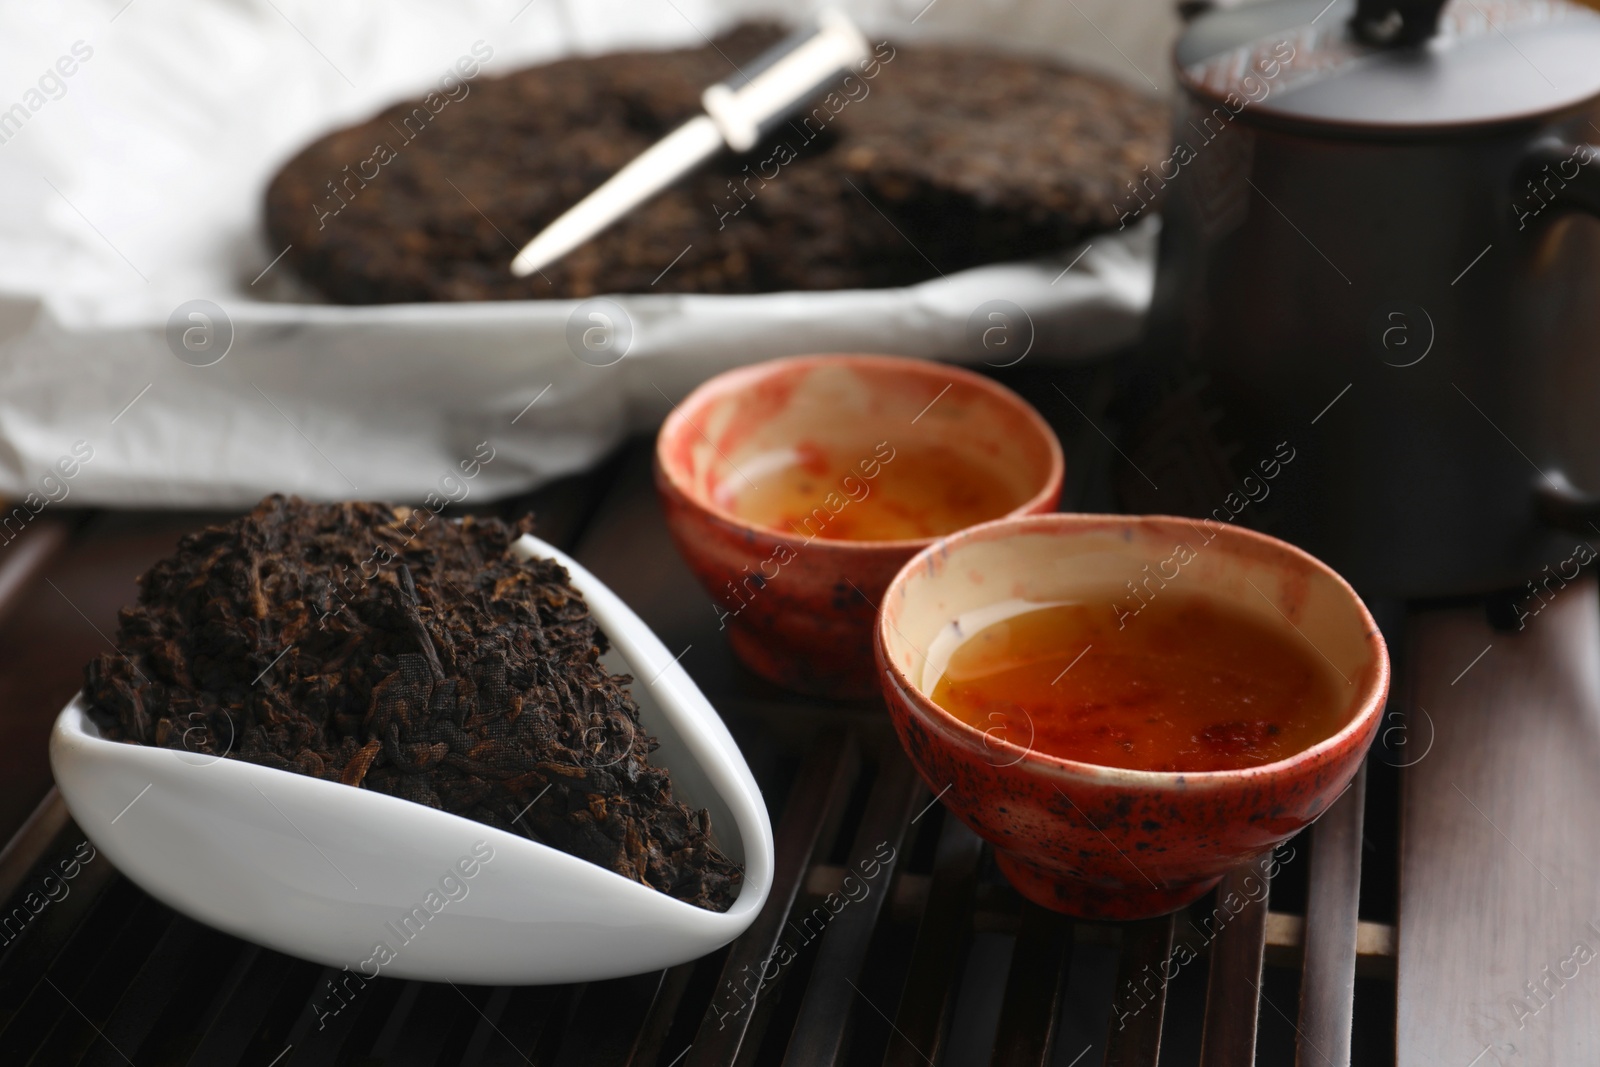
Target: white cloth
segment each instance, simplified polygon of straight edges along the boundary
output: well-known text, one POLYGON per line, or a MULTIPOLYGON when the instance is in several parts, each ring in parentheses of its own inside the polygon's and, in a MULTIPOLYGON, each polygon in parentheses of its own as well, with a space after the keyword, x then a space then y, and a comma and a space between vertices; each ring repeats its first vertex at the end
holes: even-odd
MULTIPOLYGON (((681 0, 462 0, 444 5, 411 0, 332 4, 310 0, 73 0, 0 9, 0 293, 0 495, 40 492, 40 479, 82 440, 93 454, 65 484, 75 502, 128 506, 247 505, 269 491, 418 500, 491 442, 494 457, 470 484, 475 499, 516 492, 593 463, 628 432, 647 427, 697 383, 731 365, 803 351, 885 351, 980 363, 967 321, 982 303, 1000 297, 1024 308, 1036 334, 1029 360, 1094 358, 1134 338, 1152 286, 1154 220, 1044 261, 979 268, 905 289, 745 296, 617 296, 634 333, 627 357, 608 367, 580 362, 567 341, 572 301, 343 307, 318 303, 294 285, 261 230, 262 191, 278 167, 311 138, 437 83, 476 44, 493 50, 479 78, 570 52, 694 44, 736 18, 780 7, 681 0), (178 359, 168 341, 169 316, 197 298, 222 308, 215 336, 233 335, 226 357, 207 367, 178 359)), ((857 14, 872 31, 967 33, 982 0, 942 0, 913 28, 914 6, 880 2, 857 14)), ((980 24, 1038 44, 1041 5, 1022 2, 980 24)), ((1155 14, 1122 34, 1126 50, 1149 66, 1171 26, 1155 14)), ((1086 24, 1082 38, 1060 30, 1058 51, 1094 53, 1098 39, 1086 24)), ((1083 5, 1105 29, 1116 0, 1083 5)))

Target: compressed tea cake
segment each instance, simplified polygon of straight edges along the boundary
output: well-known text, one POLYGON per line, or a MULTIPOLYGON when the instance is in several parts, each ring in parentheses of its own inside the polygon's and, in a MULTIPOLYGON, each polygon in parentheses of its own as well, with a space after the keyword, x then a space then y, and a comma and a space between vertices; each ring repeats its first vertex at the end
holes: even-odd
POLYGON ((988 262, 1052 252, 1121 222, 1118 205, 1137 204, 1128 183, 1169 153, 1166 106, 1106 78, 988 49, 878 42, 864 66, 747 154, 725 153, 573 252, 526 279, 512 277, 508 266, 519 245, 698 110, 700 92, 779 39, 775 26, 748 25, 700 48, 568 59, 495 78, 491 64, 434 115, 415 100, 397 104, 365 123, 326 135, 289 161, 267 189, 265 221, 271 243, 298 275, 334 302, 353 303, 582 297, 604 292, 752 292, 898 286, 988 262))

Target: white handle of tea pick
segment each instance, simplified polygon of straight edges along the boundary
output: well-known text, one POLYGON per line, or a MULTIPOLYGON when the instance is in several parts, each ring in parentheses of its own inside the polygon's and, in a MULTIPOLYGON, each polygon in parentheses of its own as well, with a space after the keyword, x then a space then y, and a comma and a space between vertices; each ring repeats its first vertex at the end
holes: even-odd
POLYGON ((525 277, 572 250, 647 199, 668 186, 721 149, 724 138, 713 121, 705 115, 690 120, 637 157, 572 208, 561 215, 516 255, 511 267, 514 276, 525 277))
POLYGON ((740 153, 754 147, 764 132, 791 108, 807 100, 831 80, 870 55, 869 44, 847 17, 832 10, 819 15, 820 30, 768 64, 765 57, 750 66, 758 71, 742 86, 717 85, 707 89, 701 98, 707 114, 690 120, 632 161, 577 204, 565 212, 519 251, 511 265, 512 274, 523 278, 567 254, 719 152, 724 145, 740 153))
POLYGON ((869 43, 851 21, 839 11, 827 10, 819 14, 820 31, 753 77, 747 84, 736 89, 720 84, 706 89, 701 101, 730 149, 742 153, 754 147, 766 125, 809 97, 842 71, 847 71, 870 55, 869 43))

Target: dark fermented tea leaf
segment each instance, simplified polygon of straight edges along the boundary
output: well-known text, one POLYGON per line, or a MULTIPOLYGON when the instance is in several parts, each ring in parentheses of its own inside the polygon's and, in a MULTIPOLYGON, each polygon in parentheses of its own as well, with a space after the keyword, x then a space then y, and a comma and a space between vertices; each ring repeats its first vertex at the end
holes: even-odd
POLYGON ((628 675, 611 674, 599 660, 609 645, 562 566, 545 559, 519 560, 509 546, 533 525, 470 517, 444 521, 426 510, 359 502, 323 505, 272 495, 241 519, 191 534, 141 578, 139 602, 120 613, 116 653, 102 654, 85 669, 90 714, 104 736, 117 740, 224 756, 384 793, 455 814, 544 843, 698 906, 724 912, 738 893, 743 871, 712 840, 709 814, 674 800, 668 772, 648 759, 658 743, 642 730, 628 675))

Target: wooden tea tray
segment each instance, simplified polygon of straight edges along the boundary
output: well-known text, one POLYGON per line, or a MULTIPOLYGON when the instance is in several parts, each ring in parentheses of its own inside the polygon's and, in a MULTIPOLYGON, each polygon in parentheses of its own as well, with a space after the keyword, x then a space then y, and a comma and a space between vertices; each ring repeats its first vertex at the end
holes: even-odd
MULTIPOLYGON (((1132 925, 1074 922, 1024 905, 993 868, 985 846, 944 813, 910 772, 878 707, 809 701, 761 684, 732 662, 713 607, 669 546, 651 486, 648 441, 634 441, 604 468, 491 511, 538 513, 541 535, 573 552, 656 629, 726 717, 767 796, 778 838, 778 872, 768 909, 730 949, 664 972, 576 987, 459 987, 379 979, 366 998, 319 1031, 309 1008, 324 970, 209 930, 153 902, 100 858, 0 944, 0 1063, 52 1064, 624 1064, 666 1067, 747 1064, 1249 1065, 1441 1064, 1594 1063, 1600 963, 1582 968, 1522 1030, 1483 1030, 1521 983, 1562 962, 1589 917, 1600 921, 1594 823, 1600 698, 1600 625, 1593 582, 1571 586, 1518 636, 1491 633, 1476 609, 1392 618, 1410 646, 1396 648, 1401 705, 1425 707, 1438 736, 1414 767, 1422 718, 1410 724, 1407 745, 1376 751, 1363 777, 1293 848, 1268 901, 1245 909, 1208 942, 1197 931, 1204 909, 1132 925), (893 882, 838 917, 753 1010, 721 1026, 711 998, 839 883, 856 850, 896 841, 907 856, 893 882), (1148 981, 1182 942, 1199 951, 1167 984, 1148 981), (1141 989, 1142 1009, 1127 1013, 1129 989, 1141 989)), ((135 576, 213 515, 63 512, 42 516, 0 554, 0 839, 0 925, 42 881, 45 865, 83 840, 49 784, 44 744, 52 721, 114 629, 116 609, 136 596, 135 576)), ((1110 381, 1088 373, 1022 389, 1056 425, 1070 457, 1068 501, 1077 508, 1107 509, 1110 447, 1079 411, 1098 412, 1110 381)))

